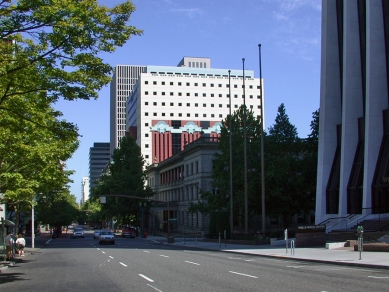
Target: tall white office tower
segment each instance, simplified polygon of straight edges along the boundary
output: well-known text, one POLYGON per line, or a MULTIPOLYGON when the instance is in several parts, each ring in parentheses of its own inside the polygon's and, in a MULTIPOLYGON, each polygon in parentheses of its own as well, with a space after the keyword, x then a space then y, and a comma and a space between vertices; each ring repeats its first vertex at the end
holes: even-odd
POLYGON ((322 43, 320 109, 318 167, 315 222, 319 224, 327 220, 327 226, 337 226, 333 229, 345 228, 344 224, 353 225, 362 217, 369 219, 381 218, 389 216, 389 99, 388 91, 389 77, 389 2, 378 0, 365 1, 327 0, 322 2, 322 43))
POLYGON ((92 189, 96 184, 97 179, 98 179, 110 161, 111 156, 110 153, 110 143, 102 142, 96 142, 98 143, 94 143, 93 147, 90 147, 89 154, 89 166, 90 192, 92 189))
POLYGON ((90 195, 89 188, 89 177, 83 177, 82 180, 81 188, 82 196, 82 201, 81 199, 82 204, 86 202, 89 198, 89 193, 90 195))
POLYGON ((127 99, 131 93, 140 73, 145 72, 146 68, 145 66, 123 65, 117 65, 110 86, 110 153, 112 154, 113 150, 118 147, 118 143, 123 136, 125 136, 126 130, 126 103, 127 99))

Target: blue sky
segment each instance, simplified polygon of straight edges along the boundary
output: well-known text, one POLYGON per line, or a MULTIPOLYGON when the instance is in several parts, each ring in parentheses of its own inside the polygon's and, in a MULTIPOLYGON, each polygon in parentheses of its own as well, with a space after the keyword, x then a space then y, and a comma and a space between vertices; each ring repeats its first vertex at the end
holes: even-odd
MULTIPOLYGON (((136 10, 131 17, 129 24, 144 30, 144 34, 130 39, 125 46, 117 49, 115 53, 101 55, 104 61, 112 65, 153 65, 176 66, 184 56, 201 57, 210 57, 212 68, 238 69, 242 68, 242 58, 245 58, 245 69, 254 70, 255 76, 259 77, 258 43, 262 45, 262 76, 264 80, 265 112, 265 123, 266 129, 273 124, 280 104, 284 103, 291 123, 296 126, 300 138, 305 138, 310 132, 310 124, 313 112, 319 108, 320 78, 321 12, 321 0, 315 0, 177 0, 133 0, 136 10)), ((72 176, 71 192, 80 200, 82 176, 89 176, 89 148, 96 142, 109 142, 109 85, 100 91, 98 100, 82 101, 60 101, 55 107, 64 113, 63 118, 78 125, 80 136, 80 146, 71 159, 67 161, 67 168, 77 172, 72 176)), ((101 5, 112 6, 121 2, 121 0, 98 0, 101 5)))

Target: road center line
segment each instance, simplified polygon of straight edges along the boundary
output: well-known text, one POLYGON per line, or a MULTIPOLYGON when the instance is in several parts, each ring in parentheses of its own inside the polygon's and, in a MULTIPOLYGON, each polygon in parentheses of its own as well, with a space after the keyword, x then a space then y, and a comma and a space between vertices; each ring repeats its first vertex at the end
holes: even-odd
POLYGON ((153 286, 149 284, 146 285, 148 286, 159 292, 163 292, 164 291, 160 290, 153 286))
POLYGON ((114 259, 112 256, 109 256, 109 258, 114 259))
POLYGON ((165 255, 161 255, 159 256, 168 258, 170 257, 165 255))
POLYGON ((368 277, 376 279, 385 279, 389 277, 385 277, 373 276, 368 276, 368 277))
POLYGON ((194 262, 186 261, 184 262, 196 265, 201 265, 199 264, 194 262))
POLYGON ((127 267, 127 265, 123 264, 125 263, 119 262, 122 266, 127 267))
POLYGON ((147 251, 144 250, 145 253, 149 253, 151 252, 147 251))
POLYGON ((142 277, 148 281, 150 282, 154 282, 155 281, 147 277, 142 274, 137 274, 142 277))
POLYGON ((254 278, 258 278, 258 277, 246 274, 236 272, 232 271, 228 271, 231 273, 244 276, 254 278))

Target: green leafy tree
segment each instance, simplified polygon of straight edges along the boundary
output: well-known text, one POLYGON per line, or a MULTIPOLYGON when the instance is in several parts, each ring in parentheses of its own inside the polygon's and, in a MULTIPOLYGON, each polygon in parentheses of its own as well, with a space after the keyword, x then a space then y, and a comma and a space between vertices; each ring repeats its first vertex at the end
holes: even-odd
MULTIPOLYGON (((213 192, 207 192, 201 191, 201 201, 191 203, 189 210, 192 212, 200 212, 203 214, 209 214, 216 211, 229 210, 230 206, 230 202, 229 198, 230 194, 230 164, 229 123, 231 118, 232 147, 233 195, 234 202, 233 203, 234 213, 236 218, 234 223, 242 226, 244 221, 244 149, 243 129, 244 113, 244 106, 242 105, 239 109, 222 121, 221 133, 220 137, 219 148, 220 152, 215 154, 213 164, 213 171, 212 176, 214 185, 213 192)), ((252 111, 248 110, 246 114, 247 136, 248 185, 249 212, 250 216, 260 209, 260 192, 261 188, 260 181, 260 144, 261 128, 260 119, 254 116, 252 111)))
POLYGON ((134 197, 147 198, 151 197, 153 193, 152 189, 146 185, 146 176, 144 171, 145 161, 141 153, 140 148, 132 137, 126 136, 121 139, 119 143, 119 147, 115 149, 112 155, 112 162, 108 167, 107 171, 101 176, 96 187, 92 191, 92 196, 107 195, 107 199, 107 203, 102 206, 102 211, 106 218, 111 218, 117 215, 123 223, 129 223, 124 221, 129 220, 134 215, 139 213, 139 203, 141 200, 135 198, 115 197, 109 197, 108 195, 121 195, 134 197))
POLYGON ((127 25, 135 6, 128 0, 111 8, 98 4, 98 0, 19 0, 17 1, 0 1, 0 72, 0 78, 2 86, 2 97, 10 98, 15 95, 21 95, 27 93, 45 91, 52 101, 62 98, 69 100, 97 98, 98 91, 111 80, 112 67, 104 62, 97 54, 114 52, 117 46, 121 46, 133 35, 141 35, 142 31, 132 26, 127 25), (31 74, 31 66, 35 72, 35 82, 23 83, 24 77, 31 74))
POLYGON ((285 228, 289 226, 291 218, 294 214, 299 214, 306 209, 306 204, 303 185, 304 179, 302 175, 303 157, 303 146, 301 140, 298 136, 296 127, 290 123, 284 104, 279 106, 275 122, 269 129, 269 135, 266 141, 266 191, 267 197, 266 210, 269 215, 275 217, 281 217, 285 228))
POLYGON ((0 192, 4 194, 2 200, 9 203, 31 202, 37 194, 43 192, 64 187, 69 181, 69 171, 65 171, 63 162, 70 158, 78 146, 78 139, 77 128, 64 120, 60 120, 61 114, 53 109, 42 94, 31 93, 24 96, 16 95, 0 108, 0 192), (30 98, 34 99, 34 103, 25 102, 30 98), (20 114, 12 110, 17 108, 20 114))
POLYGON ((69 172, 64 170, 64 163, 78 147, 78 130, 75 125, 60 119, 61 113, 52 109, 52 105, 61 98, 68 100, 97 98, 99 89, 110 82, 113 68, 97 56, 101 53, 113 53, 117 47, 121 46, 133 35, 141 35, 142 31, 128 25, 130 17, 135 8, 131 1, 126 1, 111 8, 99 5, 97 0, 19 0, 17 1, 0 1, 0 192, 6 195, 2 200, 14 204, 25 201, 30 202, 39 193, 63 188, 69 181, 69 172))
POLYGON ((68 189, 64 189, 62 190, 38 195, 36 207, 37 220, 43 224, 49 224, 53 227, 57 227, 57 230, 61 230, 61 226, 67 226, 69 225, 80 216, 80 211, 77 204, 75 196, 71 195, 68 189))

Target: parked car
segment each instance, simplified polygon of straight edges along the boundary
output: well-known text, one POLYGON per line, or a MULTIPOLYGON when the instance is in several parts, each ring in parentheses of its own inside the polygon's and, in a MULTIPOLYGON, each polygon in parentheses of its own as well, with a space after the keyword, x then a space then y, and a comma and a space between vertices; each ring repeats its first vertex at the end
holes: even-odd
POLYGON ((101 230, 95 230, 93 236, 94 239, 97 239, 99 237, 101 230))
POLYGON ((72 235, 72 237, 73 239, 77 237, 80 237, 85 238, 84 231, 82 228, 74 228, 72 235))
POLYGON ((128 225, 122 227, 122 231, 121 236, 124 237, 128 236, 132 238, 135 238, 136 237, 136 233, 135 228, 128 225))
POLYGON ((106 243, 116 244, 115 243, 114 233, 110 230, 101 230, 101 231, 98 238, 99 240, 99 244, 106 243))

